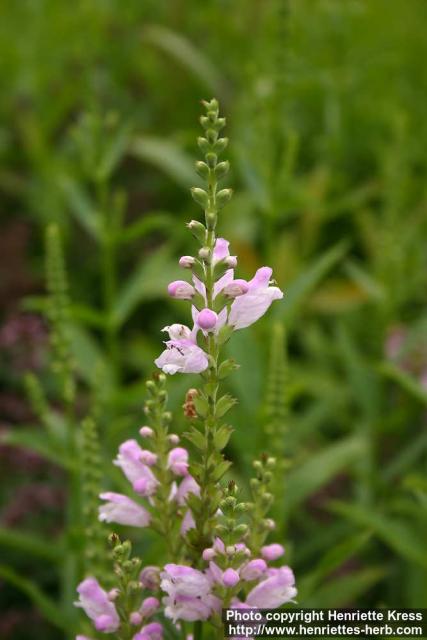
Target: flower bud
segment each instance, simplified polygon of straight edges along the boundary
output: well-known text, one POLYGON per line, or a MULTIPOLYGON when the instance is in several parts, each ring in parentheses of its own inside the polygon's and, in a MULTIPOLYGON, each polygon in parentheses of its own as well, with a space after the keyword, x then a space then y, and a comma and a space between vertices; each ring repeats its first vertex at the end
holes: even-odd
POLYGON ((264 559, 254 559, 249 562, 241 571, 241 576, 243 580, 247 581, 258 580, 264 573, 267 569, 267 565, 264 559))
POLYGON ((120 594, 120 592, 118 588, 112 588, 108 593, 108 599, 113 602, 114 601, 115 601, 120 594))
POLYGON ((217 314, 209 308, 205 308, 199 312, 198 316, 196 321, 198 326, 202 329, 207 331, 211 330, 215 327, 218 320, 217 314))
POLYGON ((214 549, 210 548, 205 548, 202 554, 203 560, 207 561, 205 562, 210 562, 215 556, 216 554, 214 549))
POLYGON ((209 200, 208 193, 204 190, 200 188, 196 187, 192 187, 194 188, 191 188, 191 194, 196 203, 200 205, 203 209, 206 209, 208 205, 209 200))
POLYGON ((273 561, 277 559, 283 555, 285 551, 283 546, 279 544, 275 543, 270 545, 264 546, 261 549, 261 553, 263 558, 268 561, 273 561))
POLYGON ((185 281, 178 280, 174 281, 168 285, 168 292, 170 296, 179 299, 186 299, 190 300, 195 294, 195 290, 192 285, 185 281))
POLYGON ((219 138, 215 143, 214 145, 214 149, 216 153, 220 153, 225 150, 228 144, 228 138, 224 137, 223 138, 219 138))
POLYGON ((193 220, 188 223, 187 224, 187 228, 188 227, 195 238, 197 240, 202 244, 205 242, 206 234, 206 229, 204 225, 200 222, 195 220, 193 220))
POLYGON ((216 228, 217 222, 217 215, 216 213, 211 211, 212 212, 207 212, 205 217, 206 225, 208 230, 213 230, 216 228))
POLYGON ((160 605, 159 599, 151 596, 144 599, 141 606, 140 610, 144 618, 150 617, 156 612, 160 605))
POLYGON ((222 178, 224 176, 228 173, 230 166, 229 162, 228 161, 224 161, 219 163, 218 163, 215 168, 215 174, 218 179, 222 178))
POLYGON ((153 436, 154 435, 154 431, 148 426, 144 426, 140 428, 139 433, 143 438, 149 438, 153 436))
POLYGON ((210 145, 208 141, 205 137, 198 137, 197 142, 197 143, 199 147, 203 153, 207 153, 210 149, 210 145))
POLYGON ((243 295, 247 293, 249 289, 248 283, 242 279, 236 279, 231 282, 222 290, 222 294, 230 298, 235 298, 239 296, 243 295))
POLYGON ((238 583, 240 579, 239 575, 237 571, 231 568, 227 568, 222 575, 222 581, 224 585, 225 586, 230 588, 234 587, 238 583))
POLYGON ((217 162, 217 156, 216 154, 212 152, 208 152, 206 155, 206 159, 207 163, 210 168, 214 168, 217 162))
POLYGON ((238 526, 234 528, 234 533, 239 534, 237 535, 242 535, 246 534, 248 530, 248 526, 245 524, 239 524, 238 526))
POLYGON ((216 203, 219 208, 221 208, 225 206, 231 199, 233 193, 232 189, 222 189, 217 193, 216 198, 216 203))
POLYGON ((142 585, 146 588, 150 590, 157 590, 160 584, 160 569, 155 566, 146 566, 142 571, 139 578, 142 585))
POLYGON ((179 260, 179 266, 183 268, 192 268, 192 267, 195 263, 195 258, 192 256, 182 256, 179 260))
POLYGON ((130 622, 131 625, 136 626, 140 625, 142 622, 143 618, 140 612, 135 611, 131 613, 129 618, 130 622))
POLYGON ((227 256, 224 260, 225 263, 227 267, 232 268, 234 269, 237 265, 237 257, 235 256, 227 256))
POLYGON ((170 434, 168 437, 169 442, 173 445, 177 445, 180 441, 180 439, 178 435, 176 434, 170 434))
POLYGON ((204 246, 199 250, 198 254, 200 258, 206 262, 209 260, 211 252, 210 251, 209 247, 204 246))
POLYGON ((143 450, 140 457, 141 461, 148 466, 152 466, 156 464, 157 460, 157 456, 152 452, 147 450, 143 450))
POLYGON ((205 162, 201 161, 197 161, 195 164, 196 172, 203 178, 207 178, 209 175, 209 168, 207 164, 205 162))

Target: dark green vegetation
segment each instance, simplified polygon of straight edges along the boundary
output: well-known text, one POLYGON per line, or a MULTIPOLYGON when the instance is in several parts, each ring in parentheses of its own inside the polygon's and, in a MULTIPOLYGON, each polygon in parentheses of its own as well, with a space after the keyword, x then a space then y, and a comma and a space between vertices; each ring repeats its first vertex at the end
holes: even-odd
MULTIPOLYGON (((262 450, 287 459, 277 485, 276 519, 300 588, 299 602, 305 606, 423 606, 427 601, 427 482, 426 478, 427 350, 427 120, 424 112, 427 99, 427 6, 424 0, 209 0, 201 1, 25 0, 3 4, 0 17, 0 192, 0 293, 4 309, 0 337, 2 439, 26 449, 1 445, 2 515, 0 534, 0 636, 6 638, 39 638, 61 638, 75 616, 72 605, 75 580, 84 565, 103 564, 99 531, 90 529, 99 484, 120 489, 121 478, 110 462, 120 441, 132 435, 143 421, 144 383, 161 348, 161 328, 173 321, 186 323, 185 306, 166 298, 166 283, 178 275, 177 258, 193 250, 183 224, 200 213, 190 197, 201 98, 218 97, 227 118, 234 197, 220 221, 220 230, 239 257, 239 276, 250 277, 257 266, 270 264, 285 296, 257 326, 234 337, 231 351, 242 368, 229 382, 240 403, 233 411, 234 434, 227 454, 235 462, 234 475, 244 494, 248 464, 262 450), (49 304, 44 288, 44 234, 50 222, 58 225, 48 233, 49 304), (59 236, 63 244, 71 303, 64 297, 59 236), (49 316, 55 329, 52 349, 47 349, 45 325, 37 318, 49 316), (86 513, 82 515, 67 489, 76 497, 82 476, 86 513), (26 368, 36 375, 23 384, 26 368), (77 449, 84 441, 84 463, 77 449)), ((192 378, 175 376, 169 381, 177 432, 186 429, 181 406, 192 378)), ((144 546, 135 538, 135 550, 152 563, 162 552, 156 541, 144 546)))

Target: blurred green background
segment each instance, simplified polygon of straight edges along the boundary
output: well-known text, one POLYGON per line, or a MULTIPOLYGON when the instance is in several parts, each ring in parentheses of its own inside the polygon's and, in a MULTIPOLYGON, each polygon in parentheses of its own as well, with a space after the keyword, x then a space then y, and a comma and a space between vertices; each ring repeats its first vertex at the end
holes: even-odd
MULTIPOLYGON (((177 258, 196 250, 184 223, 200 213, 188 194, 197 181, 193 168, 201 98, 218 97, 226 116, 234 198, 222 215, 219 230, 239 256, 239 276, 248 277, 262 264, 270 264, 285 296, 257 326, 235 335, 229 350, 242 366, 229 383, 240 404, 233 411, 235 433, 227 454, 235 462, 234 473, 244 494, 252 459, 264 450, 287 460, 277 481, 276 536, 287 544, 287 559, 296 571, 301 606, 425 606, 427 601, 427 429, 427 116, 427 5, 424 0, 174 0, 73 0, 21 0, 2 4, 0 11, 0 296, 2 305, 0 335, 1 522, 0 533, 0 637, 6 639, 34 638, 70 638, 79 625, 72 604, 76 580, 86 565, 90 525, 69 510, 70 481, 79 452, 81 418, 92 411, 99 430, 105 487, 120 488, 120 479, 110 462, 120 441, 134 435, 143 418, 144 381, 152 372, 165 324, 189 321, 187 307, 165 297, 166 283, 178 276, 177 258), (60 376, 52 374, 44 269, 44 233, 50 223, 58 224, 66 261, 71 303, 65 312, 77 390, 71 415, 65 416, 60 376), (77 447, 69 449, 69 435, 77 434, 77 447)), ((185 376, 170 378, 171 407, 176 411, 175 430, 186 428, 181 407, 186 389, 197 380, 185 376)), ((157 542, 131 535, 146 564, 162 558, 157 542)))

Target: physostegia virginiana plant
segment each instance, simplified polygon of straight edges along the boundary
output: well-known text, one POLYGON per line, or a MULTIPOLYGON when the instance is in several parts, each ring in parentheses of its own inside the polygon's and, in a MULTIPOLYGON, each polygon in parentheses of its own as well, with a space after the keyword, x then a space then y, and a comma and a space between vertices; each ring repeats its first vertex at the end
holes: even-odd
MULTIPOLYGON (((222 348, 234 332, 249 327, 267 311, 273 301, 284 297, 280 289, 271 283, 272 269, 262 266, 249 282, 235 277, 237 258, 229 253, 229 241, 216 235, 219 211, 231 198, 231 189, 218 189, 218 180, 228 172, 229 162, 217 160, 227 145, 227 139, 219 136, 226 119, 219 117, 218 102, 214 99, 203 103, 207 113, 200 118, 205 135, 197 140, 205 160, 196 163, 197 172, 206 182, 206 189, 192 188, 193 199, 204 209, 204 224, 194 220, 187 225, 200 246, 196 256, 183 256, 178 262, 191 278, 172 282, 168 288, 169 295, 176 299, 188 301, 193 327, 173 323, 163 329, 169 336, 165 349, 154 363, 163 371, 147 383, 149 395, 145 408, 147 424, 139 430, 143 446, 133 439, 122 443, 115 462, 130 483, 132 497, 112 492, 101 493, 100 519, 107 522, 152 529, 166 540, 167 557, 164 566, 141 566, 141 560, 131 557, 130 542, 121 543, 116 533, 111 536, 115 586, 106 592, 95 577, 87 577, 78 587, 78 605, 84 609, 96 630, 91 634, 109 634, 121 640, 160 640, 163 636, 199 639, 205 627, 209 627, 209 635, 223 638, 221 608, 276 608, 293 599, 296 593, 293 573, 289 567, 279 565, 284 549, 279 543, 266 544, 267 537, 276 524, 266 516, 273 498, 268 489, 276 460, 266 457, 254 462, 256 477, 251 480, 251 502, 239 502, 235 482, 221 482, 230 465, 222 453, 233 431, 223 418, 235 402, 231 396, 221 393, 221 381, 238 367, 233 361, 222 358, 222 348), (188 450, 180 446, 178 436, 168 430, 173 416, 167 411, 166 374, 200 374, 200 387, 187 392, 184 410, 191 426, 185 437, 191 443, 194 454, 190 462, 188 450)), ((88 640, 87 636, 78 636, 78 640, 88 640)))

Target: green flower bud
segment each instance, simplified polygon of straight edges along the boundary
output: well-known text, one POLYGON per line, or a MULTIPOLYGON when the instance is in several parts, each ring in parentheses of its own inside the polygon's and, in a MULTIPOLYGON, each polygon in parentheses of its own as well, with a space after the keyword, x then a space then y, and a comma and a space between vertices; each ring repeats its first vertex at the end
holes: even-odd
POLYGON ((218 179, 222 178, 224 176, 228 173, 230 166, 229 162, 227 161, 223 161, 216 165, 215 169, 215 173, 218 179))
POLYGON ((210 144, 214 144, 216 141, 218 137, 218 132, 213 129, 208 129, 206 132, 206 137, 208 141, 210 144))
POLYGON ((234 533, 239 535, 242 536, 246 534, 248 530, 248 525, 244 524, 239 524, 238 526, 234 528, 234 533))
POLYGON ((217 156, 216 154, 212 152, 208 152, 205 157, 207 163, 210 168, 214 168, 216 166, 217 162, 217 156))
POLYGON ((214 144, 213 146, 213 150, 218 154, 225 150, 228 144, 228 138, 224 137, 222 138, 218 138, 214 144))
POLYGON ((191 194, 194 200, 203 208, 207 208, 209 200, 208 195, 206 191, 202 189, 197 187, 193 187, 192 189, 191 187, 191 194))
POLYGON ((217 193, 216 198, 216 203, 219 208, 223 207, 231 200, 232 194, 233 193, 232 189, 222 189, 217 193))
POLYGON ((226 126, 226 119, 222 117, 223 118, 217 118, 213 126, 214 126, 217 131, 219 131, 226 126))
POLYGON ((205 216, 206 225, 208 230, 213 230, 216 228, 217 222, 217 214, 214 212, 207 212, 205 216))
POLYGON ((202 244, 204 244, 206 237, 206 229, 204 225, 198 221, 194 220, 191 220, 187 225, 191 232, 194 237, 202 244))
POLYGON ((195 164, 196 172, 203 178, 207 179, 209 176, 209 168, 207 164, 205 162, 201 161, 197 161, 195 164))
POLYGON ((210 151, 211 147, 210 143, 208 141, 205 137, 199 137, 197 140, 198 145, 202 152, 202 153, 206 153, 210 151))

